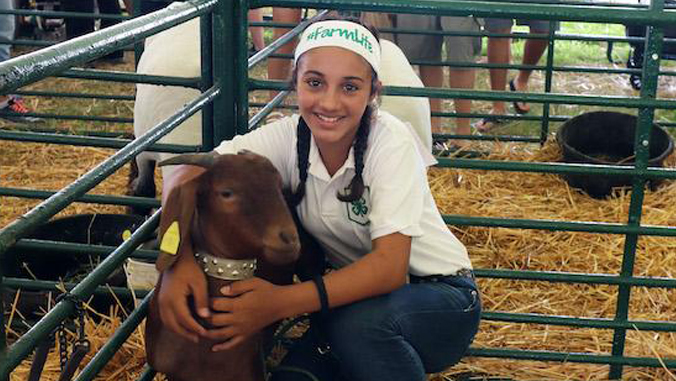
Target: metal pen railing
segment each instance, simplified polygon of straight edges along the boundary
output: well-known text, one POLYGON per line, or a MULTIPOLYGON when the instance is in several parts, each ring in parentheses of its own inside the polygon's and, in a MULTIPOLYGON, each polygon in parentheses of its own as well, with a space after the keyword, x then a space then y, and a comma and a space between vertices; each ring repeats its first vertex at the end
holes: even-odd
MULTIPOLYGON (((273 51, 272 47, 247 60, 245 55, 246 13, 250 7, 279 6, 445 15, 639 24, 651 26, 646 42, 646 58, 642 69, 643 87, 639 97, 595 96, 551 93, 551 73, 579 69, 553 66, 555 53, 553 41, 575 38, 551 33, 546 37, 550 43, 545 65, 532 68, 545 71, 545 91, 541 93, 521 93, 444 89, 421 89, 390 87, 385 90, 387 95, 533 102, 543 104, 543 115, 521 118, 542 121, 541 135, 533 137, 503 137, 524 142, 542 142, 546 139, 550 121, 563 121, 567 116, 551 115, 549 106, 559 104, 569 104, 638 109, 636 164, 626 167, 439 158, 439 167, 563 174, 570 173, 596 175, 628 175, 634 178, 627 223, 601 223, 445 215, 444 220, 449 224, 554 231, 574 231, 626 236, 621 270, 616 274, 586 274, 559 272, 476 269, 477 277, 531 281, 610 285, 620 290, 613 318, 580 318, 539 314, 486 311, 482 318, 493 321, 555 325, 613 330, 614 336, 611 354, 603 355, 480 347, 470 348, 470 355, 503 358, 549 361, 563 361, 610 365, 610 378, 621 379, 624 366, 642 366, 676 368, 676 360, 625 356, 626 332, 634 328, 653 331, 676 332, 676 323, 629 319, 628 310, 631 303, 631 289, 635 287, 676 289, 676 279, 632 276, 639 236, 676 236, 676 228, 668 226, 649 226, 641 223, 645 182, 651 178, 676 179, 675 170, 648 167, 648 152, 655 109, 676 110, 676 102, 669 99, 656 99, 657 81, 660 75, 674 75, 660 69, 660 54, 664 42, 662 28, 676 22, 676 13, 664 10, 664 1, 655 1, 648 7, 611 5, 602 6, 576 2, 511 2, 507 5, 497 1, 441 1, 423 0, 405 3, 398 0, 382 0, 376 3, 359 0, 262 0, 210 1, 190 1, 180 8, 184 13, 179 17, 169 11, 160 11, 142 20, 154 23, 152 28, 135 19, 128 21, 117 30, 107 29, 79 40, 100 44, 93 50, 83 50, 75 40, 52 48, 76 52, 67 58, 57 59, 57 69, 41 73, 40 62, 52 62, 55 58, 46 53, 7 77, 0 63, 0 92, 13 90, 47 75, 58 75, 60 69, 137 41, 123 29, 143 30, 143 37, 190 18, 216 11, 213 24, 203 23, 204 31, 229 36, 222 44, 207 43, 203 50, 211 49, 214 61, 203 61, 202 81, 197 85, 204 93, 187 107, 178 119, 171 118, 135 141, 127 144, 115 155, 72 185, 53 195, 35 193, 31 197, 49 197, 45 202, 0 232, 0 256, 32 228, 43 222, 74 200, 103 201, 98 195, 84 195, 94 185, 140 151, 153 147, 153 143, 192 114, 218 98, 219 106, 203 110, 204 119, 220 121, 214 128, 203 127, 206 142, 200 149, 209 149, 217 142, 254 127, 282 98, 278 98, 248 123, 248 92, 254 90, 287 90, 283 82, 252 79, 244 82, 248 68, 273 51), (234 83, 226 89, 218 86, 224 83, 234 83)), ((60 320, 67 317, 73 309, 72 303, 65 299, 41 322, 0 356, 0 379, 6 379, 9 373, 60 320)), ((93 291, 102 273, 130 255, 141 236, 152 228, 146 224, 106 260, 104 265, 70 292, 83 296, 93 291)), ((83 380, 92 378, 106 359, 103 355, 90 364, 81 376, 83 380)), ((607 73, 637 73, 636 69, 583 69, 581 71, 607 73)), ((144 313, 140 309, 123 331, 130 329, 144 313)), ((17 280, 0 278, 0 284, 22 284, 17 280)), ((152 377, 152 370, 146 369, 140 379, 152 377)), ((37 242, 19 242, 18 245, 41 244, 37 242)), ((446 112, 443 116, 468 116, 446 112)), ((584 37, 583 40, 598 40, 602 37, 584 37)), ((632 39, 615 38, 614 41, 627 42, 632 39)), ((489 140, 497 137, 483 136, 476 139, 489 140)), ((118 199, 107 200, 122 203, 128 200, 118 199)), ((114 352, 114 343, 105 353, 114 352)), ((10 195, 12 189, 0 188, 10 195)), ((504 68, 522 68, 518 64, 504 68)), ((0 347, 4 345, 3 330, 0 347)))

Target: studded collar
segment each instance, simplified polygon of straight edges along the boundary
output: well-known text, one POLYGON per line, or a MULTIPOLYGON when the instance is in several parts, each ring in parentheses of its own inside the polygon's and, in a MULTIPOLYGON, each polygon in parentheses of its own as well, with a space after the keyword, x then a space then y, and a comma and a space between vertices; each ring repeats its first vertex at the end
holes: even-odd
POLYGON ((198 265, 202 268, 206 275, 223 280, 242 280, 252 278, 256 269, 256 259, 248 259, 240 260, 220 258, 202 252, 198 252, 194 254, 198 265))

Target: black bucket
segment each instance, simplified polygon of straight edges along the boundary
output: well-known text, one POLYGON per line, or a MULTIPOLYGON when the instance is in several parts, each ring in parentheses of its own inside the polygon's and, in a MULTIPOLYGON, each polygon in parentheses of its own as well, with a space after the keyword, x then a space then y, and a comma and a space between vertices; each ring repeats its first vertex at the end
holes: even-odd
MULTIPOLYGON (((634 166, 634 143, 636 130, 637 116, 614 112, 589 112, 570 119, 561 126, 557 134, 557 140, 563 151, 563 161, 569 163, 583 163, 630 166, 634 166)), ((632 182, 631 176, 622 176, 578 174, 565 174, 564 177, 570 186, 581 189, 594 198, 604 198, 611 194, 613 188, 631 186, 632 182)), ((659 126, 654 124, 651 130, 651 140, 648 167, 662 167, 664 159, 673 152, 673 141, 667 132, 659 126)), ((651 186, 657 186, 657 180, 652 180, 651 186)))
MULTIPOLYGON (((82 214, 55 219, 39 226, 27 239, 33 239, 107 246, 119 246, 129 234, 134 232, 144 221, 144 217, 133 215, 111 214, 82 214)), ((47 249, 35 249, 15 248, 7 251, 3 265, 4 276, 11 277, 50 281, 79 282, 106 256, 57 252, 53 252, 47 249)), ((39 316, 40 307, 46 310, 49 291, 38 291, 22 290, 18 300, 17 310, 30 320, 39 316)), ((123 271, 119 268, 106 281, 110 286, 126 287, 126 279, 123 271)), ((92 301, 91 306, 105 314, 111 298, 99 298, 92 301)), ((15 296, 16 290, 5 288, 5 308, 9 308, 15 296)))

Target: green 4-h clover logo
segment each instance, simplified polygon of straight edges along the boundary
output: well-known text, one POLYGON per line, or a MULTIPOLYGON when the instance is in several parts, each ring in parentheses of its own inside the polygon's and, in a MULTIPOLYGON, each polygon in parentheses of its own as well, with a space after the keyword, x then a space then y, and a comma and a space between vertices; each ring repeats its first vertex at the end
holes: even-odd
POLYGON ((348 219, 352 221, 361 225, 369 225, 369 220, 368 215, 370 210, 369 199, 369 190, 367 186, 361 198, 346 204, 347 208, 348 219))

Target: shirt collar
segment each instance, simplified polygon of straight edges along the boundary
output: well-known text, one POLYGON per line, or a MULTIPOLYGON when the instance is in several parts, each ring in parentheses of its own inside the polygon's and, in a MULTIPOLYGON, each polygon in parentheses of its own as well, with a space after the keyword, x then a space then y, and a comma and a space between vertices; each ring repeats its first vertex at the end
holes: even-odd
MULTIPOLYGON (((311 140, 309 159, 308 157, 309 165, 308 173, 313 176, 319 179, 327 182, 331 180, 331 178, 323 162, 314 138, 312 135, 311 140)), ((349 169, 355 169, 354 160, 354 147, 351 147, 346 160, 342 167, 338 170, 334 176, 336 178, 344 174, 349 169)))

